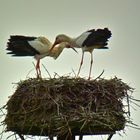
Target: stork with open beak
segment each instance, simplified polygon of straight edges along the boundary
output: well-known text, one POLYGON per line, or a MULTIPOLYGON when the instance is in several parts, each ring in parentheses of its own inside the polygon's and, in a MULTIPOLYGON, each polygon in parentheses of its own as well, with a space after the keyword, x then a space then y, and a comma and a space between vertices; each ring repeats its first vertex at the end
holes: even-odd
POLYGON ((93 62, 93 58, 92 53, 94 49, 108 49, 108 47, 106 47, 108 43, 107 43, 109 38, 110 38, 112 34, 111 35, 111 31, 107 28, 103 28, 105 29, 96 29, 98 30, 92 29, 87 31, 83 33, 79 36, 75 38, 72 38, 64 34, 61 34, 56 37, 54 44, 53 44, 51 49, 50 50, 50 51, 54 49, 53 48, 57 45, 55 44, 59 44, 63 42, 68 42, 72 47, 81 48, 82 48, 82 56, 78 72, 77 76, 79 75, 81 68, 81 67, 83 63, 84 56, 84 52, 89 52, 91 56, 90 64, 90 68, 89 75, 88 79, 90 79, 92 67, 93 62))
POLYGON ((73 47, 72 48, 68 42, 63 42, 58 45, 50 52, 50 48, 52 47, 52 43, 45 37, 36 37, 26 36, 16 35, 12 35, 7 43, 7 47, 6 50, 11 51, 6 54, 12 54, 12 56, 19 56, 17 57, 26 56, 34 56, 34 57, 36 60, 37 61, 36 66, 37 77, 39 77, 41 76, 40 65, 40 59, 41 59, 47 56, 53 57, 55 59, 59 58, 58 57, 62 52, 64 48, 71 48, 75 51, 77 52, 73 47))

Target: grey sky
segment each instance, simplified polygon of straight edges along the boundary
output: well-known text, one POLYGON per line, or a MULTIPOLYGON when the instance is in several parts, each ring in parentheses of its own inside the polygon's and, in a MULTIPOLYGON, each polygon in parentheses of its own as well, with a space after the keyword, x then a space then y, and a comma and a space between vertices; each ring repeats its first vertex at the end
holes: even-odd
MULTIPOLYGON (((9 97, 15 89, 14 85, 11 83, 15 83, 22 79, 25 79, 28 74, 28 72, 34 68, 32 62, 34 62, 33 58, 28 57, 26 58, 13 58, 7 55, 5 49, 7 40, 11 34, 15 34, 37 36, 45 36, 52 41, 54 41, 56 35, 60 33, 64 33, 69 35, 75 37, 79 35, 83 32, 89 29, 94 28, 102 28, 107 27, 111 30, 113 35, 109 42, 109 50, 94 50, 94 61, 92 73, 92 77, 97 77, 101 73, 103 69, 105 70, 104 77, 108 78, 116 76, 123 79, 123 81, 128 83, 136 89, 134 93, 135 98, 140 98, 140 51, 139 40, 140 42, 140 0, 0 0, 0 71, 0 76, 1 80, 0 85, 0 106, 6 103, 9 97)), ((71 72, 73 68, 75 72, 77 72, 81 57, 81 49, 78 50, 79 54, 77 56, 72 50, 65 49, 61 55, 56 61, 51 58, 46 58, 41 61, 46 67, 52 75, 56 72, 60 75, 67 74, 71 72)), ((130 128, 126 128, 126 135, 122 133, 123 137, 118 136, 120 135, 115 135, 112 140, 131 140, 133 139, 138 140, 140 136, 140 131, 130 128)), ((83 66, 81 70, 81 76, 86 77, 88 76, 90 59, 90 56, 86 53, 83 66)), ((132 110, 132 117, 135 123, 140 124, 140 112, 137 107, 137 111, 132 110)), ((35 69, 28 75, 31 77, 35 76, 35 69)), ((45 77, 49 75, 45 72, 42 67, 43 74, 45 77)), ((95 137, 87 137, 83 140, 90 140, 95 137)), ((100 136, 94 139, 98 139, 102 140, 100 136)))

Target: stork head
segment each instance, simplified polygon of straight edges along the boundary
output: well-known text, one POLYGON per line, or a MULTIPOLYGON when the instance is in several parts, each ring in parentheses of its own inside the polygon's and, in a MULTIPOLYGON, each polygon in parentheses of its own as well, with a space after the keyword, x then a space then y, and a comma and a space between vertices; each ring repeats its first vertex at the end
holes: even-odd
POLYGON ((67 42, 61 42, 60 44, 56 45, 56 47, 51 51, 50 52, 49 56, 54 57, 52 58, 57 59, 59 55, 60 55, 64 48, 71 48, 77 53, 78 53, 75 48, 74 48, 67 42))
MULTIPOLYGON (((63 42, 70 42, 70 38, 67 36, 63 34, 61 34, 57 36, 54 43, 53 44, 50 50, 51 51, 55 46, 55 45, 59 44, 63 42)), ((66 44, 66 46, 67 46, 67 45, 66 44)))

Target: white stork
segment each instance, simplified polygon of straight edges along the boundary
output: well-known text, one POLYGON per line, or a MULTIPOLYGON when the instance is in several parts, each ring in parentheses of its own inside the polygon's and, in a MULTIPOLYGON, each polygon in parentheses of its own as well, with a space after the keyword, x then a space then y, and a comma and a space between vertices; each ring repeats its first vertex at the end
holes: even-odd
POLYGON ((50 52, 55 46, 55 45, 63 42, 67 42, 72 46, 78 48, 82 48, 82 56, 80 65, 77 76, 79 75, 81 69, 82 63, 83 65, 84 52, 90 52, 91 56, 91 62, 90 66, 89 77, 88 79, 90 79, 92 67, 93 59, 92 53, 94 49, 108 49, 108 47, 106 47, 108 40, 111 36, 112 35, 110 30, 107 28, 103 28, 105 29, 96 29, 98 30, 92 29, 87 31, 83 33, 79 36, 75 38, 72 38, 64 34, 61 34, 57 36, 53 45, 51 49, 50 48, 50 52))
MULTIPOLYGON (((63 42, 61 43, 50 52, 51 51, 49 51, 52 46, 52 44, 47 38, 43 37, 36 37, 26 36, 16 35, 12 35, 7 43, 7 47, 6 50, 11 51, 6 54, 12 54, 12 56, 35 56, 33 57, 37 60, 36 67, 37 76, 38 78, 41 74, 40 67, 40 59, 41 59, 47 56, 54 57, 52 58, 57 59, 59 55, 60 55, 64 48, 71 48, 71 47, 68 42, 63 42)), ((74 50, 76 51, 75 48, 74 50)))

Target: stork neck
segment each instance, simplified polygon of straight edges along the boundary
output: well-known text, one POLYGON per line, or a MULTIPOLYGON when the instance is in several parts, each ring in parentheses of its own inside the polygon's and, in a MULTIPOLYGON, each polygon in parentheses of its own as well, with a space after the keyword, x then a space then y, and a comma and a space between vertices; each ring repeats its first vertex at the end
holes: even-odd
POLYGON ((62 46, 55 47, 52 51, 50 55, 52 57, 55 59, 59 58, 58 57, 61 53, 65 47, 66 46, 60 45, 62 46))
POLYGON ((64 38, 63 42, 67 42, 74 46, 77 45, 75 43, 75 39, 70 37, 66 35, 62 35, 64 36, 64 38))
POLYGON ((76 45, 76 40, 75 39, 77 38, 73 38, 69 37, 67 38, 67 42, 68 42, 74 47, 78 47, 77 43, 76 45))

